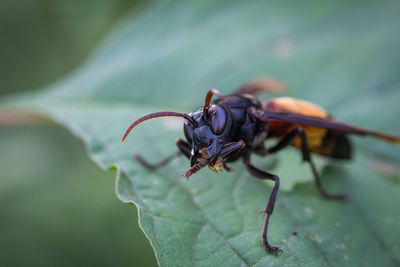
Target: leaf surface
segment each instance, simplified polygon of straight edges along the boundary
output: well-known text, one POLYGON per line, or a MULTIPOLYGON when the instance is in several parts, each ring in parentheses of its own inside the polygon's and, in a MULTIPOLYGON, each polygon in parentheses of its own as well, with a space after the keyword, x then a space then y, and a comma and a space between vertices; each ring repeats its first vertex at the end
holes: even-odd
MULTIPOLYGON (((299 1, 288 4, 281 1, 244 2, 240 1, 164 1, 153 3, 138 16, 126 19, 111 33, 88 62, 65 79, 34 95, 24 95, 3 101, 2 107, 32 110, 48 116, 67 127, 85 141, 90 156, 102 167, 116 166, 118 170, 117 194, 123 201, 136 203, 140 211, 140 224, 153 246, 159 263, 163 266, 309 266, 340 266, 344 265, 393 266, 400 264, 400 211, 398 207, 400 186, 372 167, 373 156, 385 155, 384 159, 396 164, 400 158, 399 148, 371 139, 358 139, 353 163, 331 165, 322 171, 323 183, 329 192, 347 193, 351 197, 347 203, 339 203, 322 199, 313 185, 311 175, 300 162, 301 157, 289 149, 280 157, 278 165, 270 170, 280 175, 283 185, 269 227, 270 243, 282 247, 284 252, 278 256, 268 255, 262 247, 260 236, 264 218, 256 213, 264 209, 272 187, 250 176, 240 162, 233 164, 234 172, 217 174, 205 169, 192 177, 188 182, 180 175, 190 167, 187 160, 182 158, 157 171, 149 172, 131 158, 138 153, 156 162, 176 151, 174 139, 182 136, 181 123, 170 119, 160 119, 147 122, 137 127, 122 145, 120 141, 123 133, 132 121, 144 114, 164 110, 190 112, 202 105, 208 88, 219 88, 225 95, 249 80, 265 76, 276 77, 290 86, 289 95, 318 103, 340 120, 379 130, 400 133, 398 121, 400 92, 399 15, 400 4, 396 1, 333 1, 329 2, 299 1)), ((271 161, 256 158, 257 167, 271 167, 271 161)))

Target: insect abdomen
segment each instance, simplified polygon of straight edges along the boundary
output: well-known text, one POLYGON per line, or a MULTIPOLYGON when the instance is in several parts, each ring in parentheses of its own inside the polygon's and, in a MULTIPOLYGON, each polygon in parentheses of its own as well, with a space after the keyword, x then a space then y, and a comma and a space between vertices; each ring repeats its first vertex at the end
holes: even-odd
POLYGON ((302 100, 289 97, 279 97, 267 101, 263 103, 263 109, 278 112, 286 112, 322 118, 329 118, 328 113, 324 109, 319 106, 309 102, 302 100))
POLYGON ((320 146, 315 148, 312 152, 333 158, 340 159, 351 159, 352 150, 350 141, 346 134, 341 132, 333 131, 328 130, 323 138, 323 140, 320 146))
MULTIPOLYGON (((329 130, 322 128, 302 125, 306 132, 309 150, 314 153, 338 159, 351 159, 351 145, 349 140, 345 133, 329 130)), ((329 114, 322 108, 312 103, 302 100, 286 97, 280 97, 269 100, 263 103, 263 109, 269 111, 294 113, 304 115, 317 117, 330 120, 329 114)), ((270 135, 278 137, 284 135, 299 125, 283 122, 272 122, 269 126, 270 135)), ((301 149, 301 141, 299 136, 294 141, 292 145, 297 148, 301 149)))

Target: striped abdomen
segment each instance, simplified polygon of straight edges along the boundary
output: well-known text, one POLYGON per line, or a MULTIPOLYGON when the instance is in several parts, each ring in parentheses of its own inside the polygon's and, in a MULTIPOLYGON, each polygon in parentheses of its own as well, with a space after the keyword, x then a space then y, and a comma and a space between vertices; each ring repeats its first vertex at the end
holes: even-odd
MULTIPOLYGON (((329 157, 341 159, 349 159, 351 156, 351 145, 345 133, 312 126, 274 121, 269 123, 269 137, 281 137, 288 133, 296 127, 300 125, 304 128, 307 134, 307 140, 308 146, 311 152, 329 157)), ((304 115, 317 117, 329 120, 332 119, 325 110, 318 106, 307 101, 286 97, 279 97, 267 101, 263 103, 263 109, 267 111, 282 112, 294 113, 304 115)), ((301 141, 299 136, 293 141, 293 146, 297 148, 301 148, 301 141)))

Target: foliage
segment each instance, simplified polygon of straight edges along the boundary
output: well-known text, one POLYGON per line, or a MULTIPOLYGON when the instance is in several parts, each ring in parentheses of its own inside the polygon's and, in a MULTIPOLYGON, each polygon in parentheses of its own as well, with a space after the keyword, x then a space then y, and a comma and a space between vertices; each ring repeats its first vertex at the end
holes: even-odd
MULTIPOLYGON (((358 148, 352 163, 327 167, 322 174, 324 183, 330 192, 346 192, 351 198, 346 204, 321 199, 311 182, 296 184, 296 174, 300 165, 300 157, 285 162, 287 173, 274 169, 282 180, 288 180, 285 192, 280 192, 270 227, 270 242, 283 248, 284 253, 276 257, 265 252, 259 239, 264 218, 256 212, 263 210, 272 187, 248 175, 240 163, 233 164, 234 173, 215 174, 208 170, 203 170, 188 181, 179 176, 189 167, 186 159, 176 160, 169 166, 151 173, 131 159, 137 152, 156 161, 175 151, 174 138, 182 136, 180 125, 170 120, 151 121, 137 128, 123 145, 120 141, 121 135, 132 120, 144 114, 162 110, 191 111, 202 104, 207 89, 214 87, 227 94, 246 81, 267 75, 278 78, 290 86, 289 95, 312 101, 322 105, 339 119, 371 128, 400 133, 400 125, 395 124, 400 109, 397 103, 400 98, 398 68, 400 63, 398 2, 394 1, 335 1, 327 2, 299 1, 286 4, 281 1, 256 2, 165 1, 154 3, 138 16, 124 21, 109 36, 89 61, 68 78, 36 94, 9 99, 3 106, 32 110, 45 114, 64 125, 84 140, 91 157, 102 167, 116 166, 120 175, 117 180, 118 194, 124 202, 134 202, 140 209, 140 224, 153 246, 159 263, 164 266, 266 265, 289 266, 357 265, 386 266, 400 264, 399 210, 397 205, 400 186, 370 166, 376 155, 384 155, 388 162, 399 162, 400 150, 369 138, 357 142, 358 148)), ((258 166, 269 166, 258 158, 258 166)), ((281 157, 281 162, 290 158, 281 157)))

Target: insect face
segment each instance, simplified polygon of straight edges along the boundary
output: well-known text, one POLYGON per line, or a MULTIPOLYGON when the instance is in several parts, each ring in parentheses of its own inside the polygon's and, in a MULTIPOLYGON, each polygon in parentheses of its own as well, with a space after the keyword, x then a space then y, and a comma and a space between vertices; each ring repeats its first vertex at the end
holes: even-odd
POLYGON ((232 125, 232 121, 230 113, 224 107, 216 105, 212 105, 206 109, 202 108, 188 115, 196 122, 194 125, 189 122, 185 122, 184 127, 184 131, 187 141, 192 145, 191 156, 190 158, 192 166, 202 160, 209 159, 210 163, 209 166, 212 167, 216 162, 222 150, 224 144, 230 141, 229 134, 232 125))

